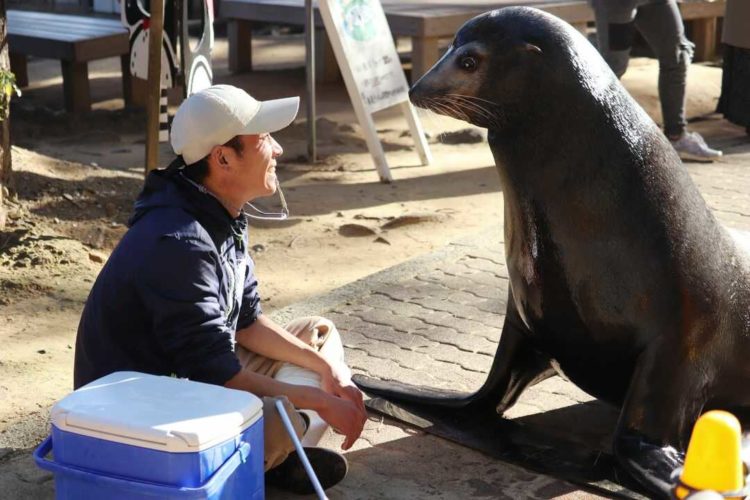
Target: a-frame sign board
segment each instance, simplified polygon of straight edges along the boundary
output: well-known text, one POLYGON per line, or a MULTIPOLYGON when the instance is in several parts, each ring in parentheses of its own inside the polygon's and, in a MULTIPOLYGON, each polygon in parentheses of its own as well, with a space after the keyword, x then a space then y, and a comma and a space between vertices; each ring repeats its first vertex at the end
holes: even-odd
POLYGON ((432 159, 421 124, 408 98, 408 86, 385 15, 379 0, 319 0, 319 7, 324 24, 358 120, 364 132, 367 145, 382 182, 389 182, 393 180, 371 115, 379 110, 398 105, 406 118, 422 164, 430 164, 432 159))

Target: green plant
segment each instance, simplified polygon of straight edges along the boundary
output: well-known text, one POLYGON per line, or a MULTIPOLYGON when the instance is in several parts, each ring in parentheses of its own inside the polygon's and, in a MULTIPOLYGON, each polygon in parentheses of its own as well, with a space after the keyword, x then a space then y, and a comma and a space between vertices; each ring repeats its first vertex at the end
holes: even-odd
POLYGON ((23 94, 16 84, 15 75, 9 70, 0 70, 0 121, 4 120, 8 117, 10 110, 10 100, 14 92, 19 97, 23 94))

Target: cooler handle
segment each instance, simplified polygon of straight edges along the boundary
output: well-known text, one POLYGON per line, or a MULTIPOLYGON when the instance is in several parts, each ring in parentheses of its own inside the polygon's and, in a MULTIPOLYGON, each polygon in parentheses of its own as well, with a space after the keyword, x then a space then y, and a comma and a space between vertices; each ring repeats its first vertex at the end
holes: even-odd
POLYGON ((238 448, 203 485, 198 487, 185 487, 164 485, 102 474, 78 467, 63 465, 46 458, 53 448, 52 437, 48 436, 34 451, 33 456, 38 467, 56 473, 62 473, 88 479, 92 476, 96 476, 97 482, 109 483, 113 486, 123 489, 136 489, 140 492, 147 490, 155 495, 164 496, 173 495, 176 490, 188 494, 192 492, 199 493, 212 489, 215 484, 223 482, 233 473, 240 464, 246 462, 252 446, 246 442, 242 442, 238 448))
POLYGON ((52 439, 49 435, 34 451, 33 456, 37 466, 43 469, 55 472, 55 470, 47 467, 47 465, 55 462, 47 461, 45 457, 51 452, 52 448, 52 439))

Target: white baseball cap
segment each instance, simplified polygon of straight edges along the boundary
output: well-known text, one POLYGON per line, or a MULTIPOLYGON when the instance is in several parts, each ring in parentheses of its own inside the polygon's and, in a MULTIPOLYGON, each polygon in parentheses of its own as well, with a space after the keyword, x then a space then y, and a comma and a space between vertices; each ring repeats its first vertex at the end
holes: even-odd
POLYGON ((237 135, 252 135, 275 132, 288 126, 296 117, 299 106, 300 97, 293 97, 259 102, 242 89, 229 85, 222 84, 212 86, 191 95, 180 105, 173 120, 170 133, 170 141, 175 154, 181 155, 187 165, 193 164, 208 155, 214 146, 224 144, 237 135))

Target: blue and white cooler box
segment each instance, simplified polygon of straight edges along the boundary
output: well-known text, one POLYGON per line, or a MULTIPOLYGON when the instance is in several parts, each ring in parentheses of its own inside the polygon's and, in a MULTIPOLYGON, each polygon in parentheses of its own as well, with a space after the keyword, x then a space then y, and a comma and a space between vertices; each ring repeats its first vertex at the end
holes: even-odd
POLYGON ((227 498, 262 499, 264 495, 263 468, 263 421, 261 400, 250 393, 187 380, 132 372, 117 372, 97 380, 75 391, 57 403, 51 413, 52 433, 35 451, 35 460, 41 468, 54 472, 57 499, 98 498, 116 499, 227 498), (51 450, 54 458, 47 458, 51 450))

